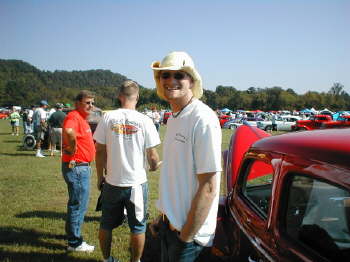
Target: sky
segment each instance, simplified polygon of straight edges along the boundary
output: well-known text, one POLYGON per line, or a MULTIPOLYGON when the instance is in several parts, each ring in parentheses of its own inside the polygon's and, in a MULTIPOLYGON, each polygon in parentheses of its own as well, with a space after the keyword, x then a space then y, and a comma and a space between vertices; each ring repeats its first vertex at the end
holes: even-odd
POLYGON ((70 71, 77 70, 104 69, 121 74, 148 88, 155 88, 152 71, 150 66, 153 61, 159 61, 171 51, 185 51, 190 54, 203 80, 203 88, 214 91, 218 85, 232 86, 239 90, 246 90, 250 87, 263 88, 277 86, 286 89, 290 88, 301 95, 308 91, 327 92, 337 82, 342 84, 346 92, 350 93, 350 0, 179 0, 175 1, 159 0, 0 0, 0 59, 18 59, 29 63, 41 70, 49 71, 62 70, 70 71))

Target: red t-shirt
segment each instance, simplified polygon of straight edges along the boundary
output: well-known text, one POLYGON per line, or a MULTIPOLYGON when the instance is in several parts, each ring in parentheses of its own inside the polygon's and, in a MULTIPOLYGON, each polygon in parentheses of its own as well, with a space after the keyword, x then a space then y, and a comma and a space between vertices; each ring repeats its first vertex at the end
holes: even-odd
MULTIPOLYGON (((64 150, 62 150, 63 154, 62 155, 62 162, 68 162, 74 160, 77 162, 90 162, 94 160, 96 149, 95 151, 95 146, 93 141, 91 129, 87 121, 77 110, 73 110, 66 116, 63 125, 63 129, 68 128, 73 128, 76 134, 76 153, 73 155, 68 155, 64 153, 64 150)), ((62 143, 64 149, 68 144, 64 136, 63 135, 62 143)))

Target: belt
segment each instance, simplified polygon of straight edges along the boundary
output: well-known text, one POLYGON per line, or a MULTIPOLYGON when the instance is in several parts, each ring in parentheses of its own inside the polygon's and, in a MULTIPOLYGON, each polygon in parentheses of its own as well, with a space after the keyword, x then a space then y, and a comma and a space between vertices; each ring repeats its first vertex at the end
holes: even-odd
POLYGON ((75 166, 90 166, 90 163, 88 162, 76 162, 75 166))
POLYGON ((174 231, 178 233, 180 232, 171 224, 169 220, 165 214, 162 214, 162 220, 167 226, 168 224, 168 226, 171 231, 174 231))

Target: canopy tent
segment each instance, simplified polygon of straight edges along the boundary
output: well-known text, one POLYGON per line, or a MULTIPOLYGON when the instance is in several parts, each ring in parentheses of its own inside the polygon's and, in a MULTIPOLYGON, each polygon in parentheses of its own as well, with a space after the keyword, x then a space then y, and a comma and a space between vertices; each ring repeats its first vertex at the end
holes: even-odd
POLYGON ((306 113, 313 113, 313 111, 309 109, 306 108, 302 110, 299 112, 306 113))
POLYGON ((232 112, 233 111, 227 108, 223 108, 225 109, 219 110, 224 113, 232 112))

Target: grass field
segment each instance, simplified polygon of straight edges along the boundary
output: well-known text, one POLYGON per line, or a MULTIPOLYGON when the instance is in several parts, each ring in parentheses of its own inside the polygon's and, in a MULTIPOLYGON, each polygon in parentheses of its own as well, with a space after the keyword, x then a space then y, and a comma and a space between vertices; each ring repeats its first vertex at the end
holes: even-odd
MULTIPOLYGON (((97 234, 99 226, 99 220, 100 212, 94 211, 99 192, 96 188, 96 174, 93 167, 90 203, 83 228, 84 239, 89 243, 95 245, 95 252, 89 254, 83 253, 67 253, 64 228, 66 211, 67 193, 66 185, 62 177, 60 169, 60 160, 58 156, 53 157, 39 158, 34 157, 34 151, 25 151, 22 147, 22 136, 10 136, 11 129, 8 120, 0 120, 0 247, 0 261, 8 262, 13 261, 23 262, 30 261, 34 262, 43 261, 79 261, 84 262, 101 261, 102 256, 99 248, 97 234)), ((112 255, 123 261, 129 261, 129 230, 126 224, 113 231, 112 255)), ((158 214, 154 204, 158 194, 158 183, 159 171, 149 174, 150 194, 149 222, 158 214)), ((159 254, 158 240, 152 239, 148 233, 143 261, 156 261, 159 254)), ((227 148, 232 130, 223 130, 223 148, 227 148)), ((165 127, 161 127, 161 138, 163 138, 165 127)), ((159 145, 159 153, 162 154, 162 147, 159 145)))

